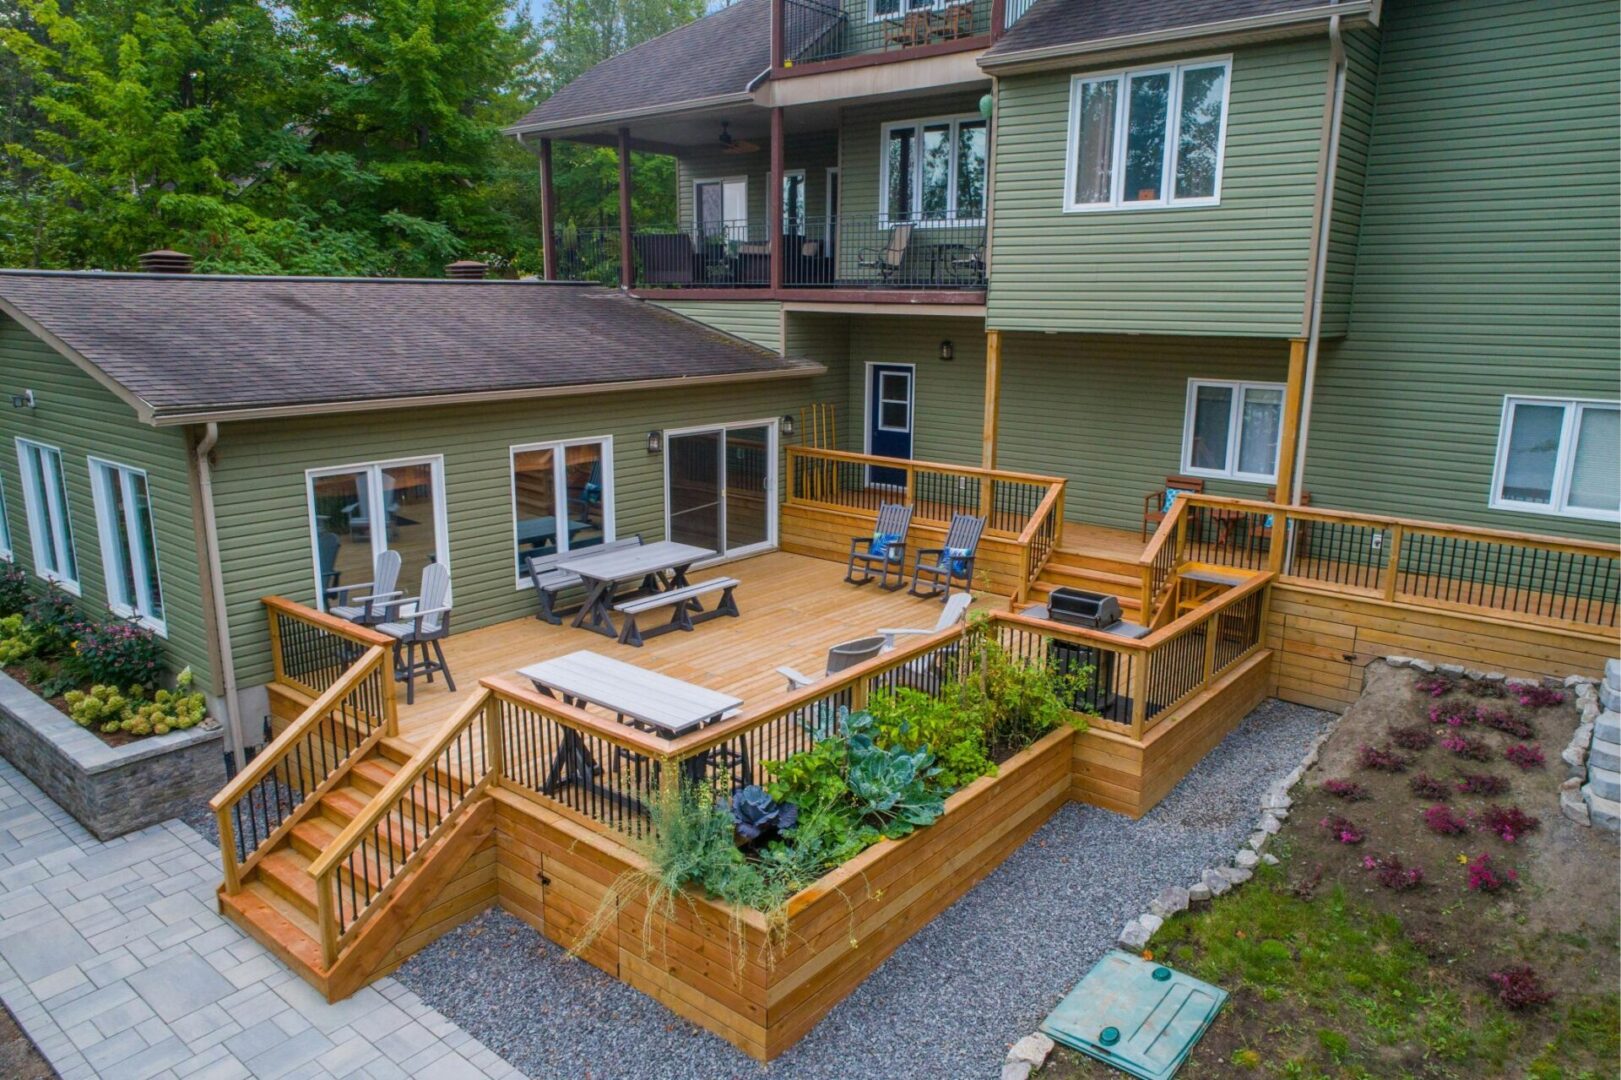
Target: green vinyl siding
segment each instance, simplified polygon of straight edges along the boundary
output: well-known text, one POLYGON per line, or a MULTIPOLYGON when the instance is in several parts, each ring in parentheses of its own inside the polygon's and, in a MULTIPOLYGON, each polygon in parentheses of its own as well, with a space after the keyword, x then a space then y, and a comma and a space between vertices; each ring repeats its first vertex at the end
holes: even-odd
POLYGON ((1559 4, 1438 2, 1387 4, 1349 335, 1323 346, 1310 429, 1305 483, 1322 505, 1528 531, 1615 539, 1616 524, 1488 509, 1504 395, 1617 399, 1621 216, 1616 180, 1621 163, 1621 104, 1617 93, 1618 9, 1612 0, 1559 4))
POLYGON ((661 300, 658 304, 676 313, 746 340, 772 351, 781 351, 780 304, 774 301, 741 299, 736 301, 697 301, 677 302, 661 300))
MULTIPOLYGON (((1066 476, 1066 518, 1124 529, 1141 528, 1144 495, 1162 488, 1167 475, 1180 473, 1188 379, 1282 382, 1286 379, 1288 347, 1286 343, 1238 339, 1004 334, 1002 348, 1002 390, 998 436, 998 465, 1005 469, 1066 476)), ((1206 482, 1208 492, 1250 498, 1264 497, 1267 485, 1213 479, 1206 482)))
POLYGON ((1327 260, 1324 271, 1324 294, 1322 312, 1322 335, 1332 337, 1343 336, 1347 331, 1352 302, 1358 232, 1366 175, 1367 156, 1371 138, 1378 71, 1379 43, 1378 31, 1372 29, 1345 34, 1346 75, 1327 260))
POLYGON ((1000 81, 995 155, 993 264, 988 299, 988 326, 1008 330, 1291 337, 1302 334, 1328 56, 1326 37, 1240 48, 1234 51, 1220 206, 1066 213, 1064 185, 1071 75, 1082 71, 1011 76, 1000 81))
POLYGON ((849 334, 849 370, 853 449, 861 450, 867 422, 867 364, 909 364, 914 366, 913 458, 920 460, 977 466, 981 462, 986 343, 981 321, 966 317, 851 316, 849 334), (952 340, 955 357, 951 362, 939 360, 940 341, 952 340))
MULTIPOLYGON (((843 314, 800 312, 786 312, 785 317, 786 355, 815 359, 829 368, 826 374, 811 380, 806 401, 832 407, 833 448, 851 451, 860 451, 859 422, 852 422, 852 401, 859 417, 859 398, 851 398, 849 317, 843 314)), ((793 442, 804 444, 813 439, 809 429, 798 432, 793 442)), ((815 438, 825 446, 829 441, 824 433, 815 438)), ((796 424, 802 420, 796 413, 796 424)))
POLYGON ((165 655, 171 668, 191 667, 201 689, 212 690, 211 665, 206 639, 186 437, 180 429, 158 429, 139 423, 131 407, 17 323, 0 315, 0 400, 30 388, 36 396, 35 409, 0 409, 0 479, 16 565, 34 574, 34 560, 15 439, 21 437, 60 449, 80 587, 79 607, 88 614, 107 614, 108 595, 89 467, 91 456, 147 472, 165 619, 165 655))
MULTIPOLYGON (((517 587, 513 569, 513 518, 509 450, 515 444, 612 435, 613 489, 616 535, 660 539, 664 532, 663 455, 646 452, 647 432, 735 421, 763 421, 798 412, 809 398, 811 379, 786 379, 466 406, 393 411, 222 425, 215 488, 231 628, 241 684, 254 685, 269 679, 266 621, 259 598, 274 593, 312 604, 315 588, 305 475, 307 469, 442 454, 456 632, 533 614, 536 603, 532 589, 517 587)), ((416 581, 402 581, 401 588, 415 590, 416 581)))

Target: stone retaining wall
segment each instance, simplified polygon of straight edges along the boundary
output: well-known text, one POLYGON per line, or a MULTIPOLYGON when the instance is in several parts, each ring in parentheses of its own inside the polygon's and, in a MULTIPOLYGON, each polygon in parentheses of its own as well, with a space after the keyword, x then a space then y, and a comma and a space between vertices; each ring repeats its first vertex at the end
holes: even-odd
POLYGON ((0 752, 57 803, 65 808, 97 838, 105 840, 178 815, 183 807, 214 795, 226 782, 221 729, 211 721, 189 730, 140 739, 119 747, 108 746, 97 734, 83 728, 16 681, 0 673, 0 752))

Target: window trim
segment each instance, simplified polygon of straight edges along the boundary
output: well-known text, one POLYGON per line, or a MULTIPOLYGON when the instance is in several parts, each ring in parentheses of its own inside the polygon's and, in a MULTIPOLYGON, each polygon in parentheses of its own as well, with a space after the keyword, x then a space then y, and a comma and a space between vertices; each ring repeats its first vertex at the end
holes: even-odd
POLYGON ((1568 506, 1569 490, 1575 463, 1576 438, 1581 414, 1588 408, 1595 407, 1612 411, 1621 411, 1621 402, 1602 399, 1554 397, 1531 395, 1505 395, 1501 412, 1488 505, 1492 510, 1583 520, 1621 522, 1621 510, 1608 511, 1568 506), (1555 462, 1553 484, 1548 505, 1542 505, 1506 500, 1502 496, 1502 487, 1506 480, 1507 458, 1513 413, 1519 404, 1562 407, 1563 416, 1555 462))
POLYGON ((15 563, 15 551, 9 519, 9 506, 6 495, 4 477, 0 474, 0 561, 15 563))
POLYGON ((137 603, 129 603, 115 597, 115 564, 119 558, 111 500, 103 485, 117 481, 123 489, 124 527, 128 535, 131 561, 130 573, 137 593, 142 593, 148 580, 145 551, 140 545, 136 528, 138 523, 133 504, 133 485, 129 479, 138 474, 145 483, 149 514, 152 520, 152 546, 157 565, 151 568, 151 578, 157 579, 160 603, 162 593, 161 560, 158 556, 155 505, 149 471, 90 454, 87 461, 101 553, 107 606, 115 614, 134 621, 166 638, 166 619, 149 614, 149 596, 131 597, 137 603))
MULTIPOLYGON (((437 454, 348 463, 343 465, 305 469, 305 497, 309 536, 310 567, 314 584, 317 610, 326 611, 320 564, 319 542, 320 528, 316 517, 313 482, 321 477, 376 470, 376 479, 368 481, 368 497, 376 501, 368 510, 368 521, 386 520, 386 507, 382 502, 384 495, 381 472, 388 468, 425 464, 429 466, 433 487, 434 532, 437 560, 450 570, 452 563, 448 534, 448 522, 445 484, 444 455, 437 454)), ((387 529, 370 529, 374 564, 377 555, 376 538, 381 535, 386 549, 387 529)), ((410 596, 417 583, 402 582, 401 586, 410 596)), ((453 585, 447 589, 446 604, 451 603, 453 585)))
POLYGON ((747 174, 735 174, 733 175, 706 177, 695 177, 691 182, 693 205, 692 228, 694 236, 702 236, 701 199, 699 191, 700 187, 707 184, 720 184, 723 189, 723 216, 724 214, 724 187, 729 184, 741 184, 743 193, 742 197, 743 215, 741 219, 722 218, 722 230, 726 235, 726 239, 739 239, 731 234, 740 228, 746 233, 748 226, 749 188, 749 178, 747 174))
POLYGON ((1229 127, 1232 78, 1232 54, 1186 60, 1180 62, 1072 75, 1066 134, 1066 152, 1062 206, 1064 213, 1097 213, 1220 206, 1225 165, 1225 142, 1229 127), (1178 199, 1174 196, 1176 161, 1180 132, 1183 75, 1189 70, 1222 66, 1224 70, 1222 117, 1218 135, 1214 195, 1178 199), (1149 201, 1124 201, 1124 156, 1129 116, 1129 86, 1131 78, 1157 74, 1170 74, 1161 199, 1149 201), (1079 156, 1079 113, 1082 85, 1112 81, 1117 83, 1110 201, 1095 203, 1076 203, 1073 198, 1079 156))
MULTIPOLYGON (((56 544, 53 552, 59 564, 66 562, 65 555, 71 554, 71 561, 77 572, 79 564, 66 490, 66 478, 63 472, 63 453, 59 447, 19 436, 15 438, 35 575, 59 586, 74 596, 83 596, 80 577, 70 578, 45 566, 39 557, 43 546, 40 529, 42 508, 49 515, 59 487, 62 495, 60 510, 61 522, 65 527, 55 529, 58 540, 66 533, 66 544, 56 544), (57 483, 43 484, 46 490, 46 508, 39 507, 33 484, 29 483, 28 447, 55 455, 52 467, 57 483)), ((42 453, 41 462, 47 460, 42 453)))
POLYGON ((947 8, 973 2, 971 0, 928 0, 928 2, 918 3, 911 0, 896 0, 899 8, 894 13, 877 14, 875 0, 866 0, 867 23, 902 20, 910 12, 924 10, 941 11, 947 8))
POLYGON ((1243 406, 1245 395, 1252 390, 1278 391, 1284 398, 1280 404, 1280 434, 1283 411, 1287 409, 1288 393, 1287 384, 1252 380, 1234 380, 1189 378, 1186 396, 1181 461, 1181 471, 1188 475, 1258 484, 1275 484, 1280 456, 1283 450, 1281 439, 1269 474, 1244 473, 1237 471, 1242 435, 1243 406), (1192 463, 1195 412, 1199 387, 1221 387, 1233 391, 1229 411, 1229 429, 1225 458, 1227 468, 1220 470, 1196 467, 1192 463))
MULTIPOLYGON (((615 489, 613 466, 613 435, 607 434, 568 439, 515 444, 509 446, 508 467, 512 533, 512 553, 515 560, 518 549, 518 511, 516 481, 516 456, 520 453, 542 450, 553 450, 554 493, 562 493, 566 501, 566 449, 573 446, 598 445, 601 449, 603 484, 603 543, 610 543, 617 539, 615 516, 615 489)), ((533 584, 527 575, 518 570, 515 577, 516 589, 520 591, 532 588, 533 584)), ((567 527, 559 532, 558 553, 567 551, 567 527)), ((565 525, 567 516, 565 504, 565 525)))
POLYGON ((783 235, 803 235, 803 233, 789 233, 787 217, 788 210, 787 189, 789 178, 798 177, 801 192, 800 205, 800 215, 807 228, 811 218, 808 209, 808 177, 807 170, 803 168, 796 169, 785 169, 782 175, 782 183, 783 187, 779 209, 783 217, 782 225, 783 235))
POLYGON ((959 125, 969 123, 984 125, 986 136, 986 187, 988 192, 991 153, 989 121, 976 112, 923 117, 887 122, 881 125, 879 140, 878 214, 880 226, 885 228, 902 223, 924 228, 978 224, 986 221, 986 211, 970 217, 959 217, 957 213, 959 164, 957 155, 960 146, 959 125), (913 156, 912 172, 916 187, 914 192, 915 200, 921 200, 922 186, 922 132, 925 127, 949 124, 950 159, 948 164, 947 215, 939 218, 925 218, 917 208, 906 216, 890 215, 887 197, 889 189, 889 157, 887 150, 892 130, 910 128, 916 131, 913 156))

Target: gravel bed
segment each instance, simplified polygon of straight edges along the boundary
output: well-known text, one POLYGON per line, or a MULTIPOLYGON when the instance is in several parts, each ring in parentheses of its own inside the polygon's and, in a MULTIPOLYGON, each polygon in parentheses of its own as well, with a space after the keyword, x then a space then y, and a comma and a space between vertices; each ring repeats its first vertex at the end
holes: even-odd
POLYGON ((534 1078, 687 1078, 770 1077, 886 1080, 997 1077, 1008 1046, 1034 1029, 1047 1012, 1114 943, 1117 932, 1167 884, 1189 884, 1203 868, 1227 860, 1252 831, 1261 793, 1297 765, 1313 740, 1333 719, 1332 714, 1270 699, 1254 711, 1151 812, 1138 822, 1080 803, 1065 806, 996 871, 902 946, 806 1037, 769 1067, 762 1067, 720 1039, 678 1018, 657 1003, 567 954, 520 921, 500 911, 487 912, 411 958, 394 976, 443 1014, 534 1078))

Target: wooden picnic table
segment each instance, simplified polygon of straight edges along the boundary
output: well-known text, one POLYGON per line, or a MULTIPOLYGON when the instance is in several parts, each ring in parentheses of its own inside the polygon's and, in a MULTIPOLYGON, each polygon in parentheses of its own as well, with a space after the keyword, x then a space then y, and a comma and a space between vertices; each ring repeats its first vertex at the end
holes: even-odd
MULTIPOLYGON (((580 577, 587 591, 586 600, 570 625, 595 631, 609 637, 617 637, 619 632, 611 618, 615 587, 620 583, 640 580, 642 592, 650 593, 687 586, 686 572, 692 564, 715 555, 715 550, 669 541, 659 542, 593 554, 589 548, 576 557, 572 555, 558 561, 557 567, 580 577)), ((696 600, 688 601, 695 611, 700 609, 696 600)))
MULTIPOLYGON (((722 718, 743 705, 740 699, 584 650, 523 667, 518 674, 531 680, 539 692, 576 706, 591 704, 613 712, 618 718, 670 739, 722 718)), ((637 799, 596 780, 602 769, 579 732, 564 724, 562 739, 540 790, 549 796, 570 783, 581 783, 600 795, 640 811, 644 808, 637 799)), ((699 753, 683 763, 691 783, 701 782, 709 764, 709 755, 699 753)))

